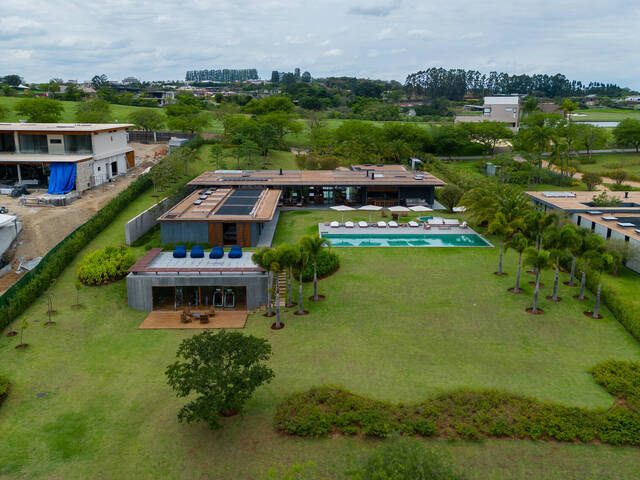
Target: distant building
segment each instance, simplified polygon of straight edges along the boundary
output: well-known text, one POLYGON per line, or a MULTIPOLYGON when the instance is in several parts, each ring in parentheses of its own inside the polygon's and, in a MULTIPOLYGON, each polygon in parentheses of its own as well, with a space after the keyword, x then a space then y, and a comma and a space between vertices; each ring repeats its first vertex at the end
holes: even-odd
POLYGON ((175 91, 150 91, 145 93, 146 97, 157 102, 161 107, 163 107, 171 103, 175 100, 175 95, 176 95, 175 91))
POLYGON ((511 128, 515 130, 519 129, 520 100, 520 96, 492 96, 484 98, 484 103, 481 109, 481 115, 460 115, 455 117, 455 123, 491 121, 495 121, 504 123, 511 128))
POLYGON ((139 79, 135 78, 137 77, 130 76, 128 77, 127 77, 122 80, 122 84, 126 85, 131 84, 135 84, 140 83, 139 79))
POLYGON ((624 101, 627 102, 640 103, 640 95, 631 95, 633 96, 628 96, 624 98, 624 101))
POLYGON ((128 145, 127 130, 134 125, 128 124, 67 124, 45 123, 0 123, 0 184, 9 185, 25 185, 32 188, 47 188, 50 193, 67 193, 73 190, 80 192, 110 180, 115 177, 123 174, 135 164, 134 150, 128 145))

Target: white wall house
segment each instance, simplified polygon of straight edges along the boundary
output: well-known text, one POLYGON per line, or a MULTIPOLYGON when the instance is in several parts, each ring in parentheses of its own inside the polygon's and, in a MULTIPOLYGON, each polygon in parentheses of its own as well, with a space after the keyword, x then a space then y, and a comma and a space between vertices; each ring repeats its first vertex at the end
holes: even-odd
POLYGON ((127 172, 135 163, 133 150, 128 144, 127 130, 134 125, 128 124, 57 124, 35 123, 0 123, 0 185, 24 185, 34 188, 48 188, 51 172, 59 169, 60 165, 68 165, 67 171, 72 170, 75 175, 75 191, 80 192, 101 184, 127 172))
POLYGON ((490 97, 484 97, 484 102, 481 111, 481 115, 459 115, 454 118, 455 123, 470 122, 495 121, 504 123, 509 127, 516 131, 519 127, 520 105, 520 96, 492 96, 490 97))

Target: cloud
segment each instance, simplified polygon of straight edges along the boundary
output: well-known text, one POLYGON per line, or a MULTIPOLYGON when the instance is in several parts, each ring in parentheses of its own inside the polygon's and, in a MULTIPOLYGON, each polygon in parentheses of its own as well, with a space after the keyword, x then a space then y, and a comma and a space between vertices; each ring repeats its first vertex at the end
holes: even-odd
POLYGON ((377 36, 375 37, 379 40, 384 40, 391 39, 395 37, 393 30, 390 28, 385 28, 378 32, 377 36))
POLYGON ((36 21, 26 18, 21 18, 17 16, 10 16, 8 17, 0 18, 0 40, 14 38, 20 36, 29 36, 42 33, 44 29, 42 24, 36 21))
POLYGON ((423 38, 427 38, 433 36, 432 32, 429 31, 424 29, 410 29, 412 30, 408 30, 407 35, 411 37, 423 38))
POLYGON ((318 42, 318 46, 327 46, 331 43, 330 40, 325 40, 319 43, 318 42))
POLYGON ((399 8, 401 4, 400 0, 374 5, 369 4, 351 7, 349 10, 349 13, 357 15, 372 16, 376 16, 380 17, 387 16, 395 10, 399 8))
POLYGON ((339 56, 343 54, 343 51, 340 49, 335 48, 337 49, 332 49, 324 52, 323 55, 324 56, 339 56))

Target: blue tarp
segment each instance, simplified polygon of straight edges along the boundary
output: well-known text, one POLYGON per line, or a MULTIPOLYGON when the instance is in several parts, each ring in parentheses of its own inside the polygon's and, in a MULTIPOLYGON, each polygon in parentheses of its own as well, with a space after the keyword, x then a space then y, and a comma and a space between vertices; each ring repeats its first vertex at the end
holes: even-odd
POLYGON ((69 192, 75 188, 76 174, 76 164, 72 163, 52 163, 50 166, 50 173, 48 191, 49 194, 64 194, 69 192))

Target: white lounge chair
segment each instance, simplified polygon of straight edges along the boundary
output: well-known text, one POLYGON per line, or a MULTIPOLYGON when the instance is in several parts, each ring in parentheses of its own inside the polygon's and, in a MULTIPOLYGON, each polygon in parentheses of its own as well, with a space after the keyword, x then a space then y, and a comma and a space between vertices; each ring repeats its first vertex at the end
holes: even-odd
POLYGON ((409 227, 415 228, 419 227, 419 224, 417 222, 413 221, 409 221, 408 223, 409 227))
POLYGON ((345 227, 348 228, 354 228, 354 223, 352 221, 348 221, 346 222, 345 223, 345 227))
POLYGON ((368 228, 368 226, 369 226, 367 222, 363 221, 359 221, 358 224, 359 227, 362 228, 368 228))
POLYGON ((465 228, 464 229, 468 228, 468 225, 466 221, 463 221, 462 225, 461 223, 461 228, 465 228))
POLYGON ((391 228, 398 228, 398 223, 394 221, 390 221, 389 223, 388 221, 388 226, 391 228))
POLYGON ((377 227, 381 228, 385 228, 387 227, 387 223, 383 221, 379 221, 378 223, 377 221, 377 227))
POLYGON ((444 219, 444 224, 447 225, 456 226, 454 225, 459 225, 459 220, 457 219, 444 219))
POLYGON ((333 228, 338 228, 340 225, 340 223, 336 221, 332 221, 330 224, 330 227, 333 228))

